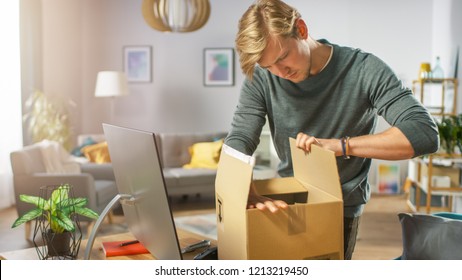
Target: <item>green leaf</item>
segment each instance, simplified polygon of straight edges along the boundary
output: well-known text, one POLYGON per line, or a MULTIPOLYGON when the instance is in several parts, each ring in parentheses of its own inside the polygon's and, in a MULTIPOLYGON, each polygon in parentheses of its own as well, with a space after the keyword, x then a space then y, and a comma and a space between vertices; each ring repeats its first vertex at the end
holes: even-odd
POLYGON ((99 215, 97 213, 90 209, 85 207, 77 207, 79 208, 75 208, 75 213, 76 213, 83 216, 93 219, 98 219, 99 215))
POLYGON ((20 194, 20 200, 27 203, 33 204, 38 208, 45 210, 49 210, 49 205, 48 201, 40 197, 35 196, 31 196, 22 194, 21 196, 20 194))
POLYGON ((72 220, 61 212, 57 212, 57 216, 51 216, 51 227, 53 231, 57 233, 61 233, 65 231, 69 231, 71 232, 75 230, 75 228, 72 220))
POLYGON ((60 212, 59 214, 58 212, 58 216, 59 220, 62 222, 61 226, 66 229, 64 230, 70 231, 74 231, 75 227, 73 221, 66 215, 60 212))
POLYGON ((66 199, 68 199, 69 190, 69 186, 67 185, 62 185, 60 186, 52 192, 51 198, 53 203, 56 205, 60 202, 66 199))
POLYGON ((40 209, 36 208, 26 213, 20 217, 13 223, 12 228, 14 228, 26 222, 33 220, 38 217, 41 216, 43 211, 40 209))
POLYGON ((88 199, 86 198, 68 198, 70 199, 66 199, 57 204, 57 207, 60 208, 81 207, 85 206, 88 202, 88 199))

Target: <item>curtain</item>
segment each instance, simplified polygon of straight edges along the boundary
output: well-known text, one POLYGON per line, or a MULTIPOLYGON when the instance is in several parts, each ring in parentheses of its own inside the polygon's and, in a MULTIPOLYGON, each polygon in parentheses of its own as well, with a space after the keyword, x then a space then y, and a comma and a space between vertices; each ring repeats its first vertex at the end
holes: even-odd
POLYGON ((20 48, 19 1, 0 1, 0 34, 2 34, 2 43, 0 47, 0 112, 0 127, 1 131, 0 136, 0 209, 8 207, 14 204, 14 196, 12 174, 9 155, 11 151, 18 149, 22 146, 22 128, 21 105, 20 60, 20 48))

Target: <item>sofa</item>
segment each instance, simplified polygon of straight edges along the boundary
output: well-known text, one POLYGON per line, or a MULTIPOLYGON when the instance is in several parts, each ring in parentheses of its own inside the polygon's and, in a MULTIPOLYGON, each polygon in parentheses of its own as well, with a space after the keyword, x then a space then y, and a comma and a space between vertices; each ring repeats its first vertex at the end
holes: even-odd
MULTIPOLYGON (((218 141, 224 138, 227 134, 226 132, 212 132, 210 133, 160 133, 156 134, 156 141, 158 148, 167 190, 170 197, 179 195, 182 196, 202 194, 214 194, 215 190, 215 185, 216 169, 208 167, 204 168, 193 166, 190 169, 184 166, 192 163, 194 155, 194 149, 210 144, 211 149, 216 149, 218 141)), ((90 162, 81 165, 82 172, 92 173, 110 180, 114 180, 111 163, 94 163, 90 162)), ((100 143, 105 141, 103 134, 84 134, 78 136, 78 147, 82 148, 84 142, 96 142, 100 143)))
MULTIPOLYGON (((22 149, 11 152, 10 157, 13 175, 13 181, 18 217, 35 207, 18 199, 21 194, 33 195, 36 196, 40 195, 40 188, 46 186, 54 186, 67 183, 73 186, 73 193, 75 197, 84 197, 88 198, 88 202, 87 206, 100 214, 117 193, 117 188, 113 176, 100 176, 96 173, 91 173, 81 168, 80 163, 72 160, 67 152, 57 142, 47 141, 45 140, 39 143, 23 147, 22 149)), ((30 223, 26 223, 26 238, 30 238, 30 223)), ((95 222, 81 216, 81 221, 95 222)))

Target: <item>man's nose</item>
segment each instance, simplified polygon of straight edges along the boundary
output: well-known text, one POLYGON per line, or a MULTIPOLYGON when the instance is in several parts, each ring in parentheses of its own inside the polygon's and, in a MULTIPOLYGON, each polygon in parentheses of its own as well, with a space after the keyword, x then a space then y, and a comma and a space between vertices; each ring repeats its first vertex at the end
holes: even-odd
POLYGON ((286 66, 281 64, 276 64, 275 63, 274 68, 276 72, 275 74, 280 77, 284 78, 288 75, 290 71, 289 67, 286 66))

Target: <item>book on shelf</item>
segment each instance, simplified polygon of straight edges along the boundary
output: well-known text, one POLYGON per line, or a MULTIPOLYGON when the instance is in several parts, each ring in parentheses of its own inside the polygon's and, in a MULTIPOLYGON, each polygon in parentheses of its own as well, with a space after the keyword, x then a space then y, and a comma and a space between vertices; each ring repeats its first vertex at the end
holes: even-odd
POLYGON ((132 255, 149 253, 149 251, 141 244, 143 243, 138 242, 126 245, 122 245, 133 241, 131 240, 124 240, 122 241, 110 241, 102 242, 102 248, 104 253, 106 257, 120 256, 127 255, 132 255))

